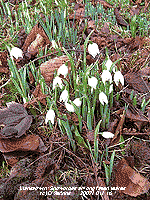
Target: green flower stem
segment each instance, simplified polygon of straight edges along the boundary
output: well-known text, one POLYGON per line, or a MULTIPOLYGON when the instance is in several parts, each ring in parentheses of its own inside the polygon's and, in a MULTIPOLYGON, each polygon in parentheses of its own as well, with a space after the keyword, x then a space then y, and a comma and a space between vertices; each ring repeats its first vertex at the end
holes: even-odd
POLYGON ((92 131, 92 120, 93 116, 92 118, 91 106, 90 108, 91 105, 89 99, 87 98, 88 105, 88 109, 87 120, 87 126, 90 131, 92 131))
POLYGON ((109 105, 111 109, 113 105, 113 91, 112 91, 109 96, 109 105))
POLYGON ((57 87, 55 87, 55 105, 57 101, 57 87))
POLYGON ((86 100, 84 96, 83 99, 82 112, 83 120, 87 121, 86 120, 86 115, 87 111, 86 100))

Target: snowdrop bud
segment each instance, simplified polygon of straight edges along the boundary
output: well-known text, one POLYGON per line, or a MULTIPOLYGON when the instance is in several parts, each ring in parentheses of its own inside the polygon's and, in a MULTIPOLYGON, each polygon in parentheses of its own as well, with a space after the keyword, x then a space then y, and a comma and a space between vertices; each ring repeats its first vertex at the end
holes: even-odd
POLYGON ((53 91, 57 85, 57 83, 62 90, 62 88, 63 84, 61 78, 57 76, 56 76, 53 81, 53 91))
POLYGON ((90 54, 95 58, 97 54, 101 53, 99 51, 98 45, 95 43, 92 44, 89 44, 88 46, 88 50, 89 54, 90 54))
POLYGON ((110 69, 112 64, 113 64, 111 60, 109 58, 106 62, 105 67, 106 65, 108 72, 110 69))
POLYGON ((110 132, 104 132, 103 131, 102 136, 107 139, 109 138, 113 138, 114 136, 114 134, 110 132))
POLYGON ((118 72, 115 72, 114 76, 114 80, 117 86, 118 86, 119 82, 120 81, 123 86, 124 84, 124 78, 120 71, 116 71, 118 72))
POLYGON ((110 81, 110 84, 112 82, 112 78, 111 73, 107 70, 103 70, 101 77, 102 78, 102 82, 105 84, 106 81, 110 81))
POLYGON ((73 106, 74 105, 68 104, 70 103, 65 102, 66 109, 70 112, 74 112, 75 110, 73 106))
POLYGON ((68 99, 68 91, 66 89, 61 93, 60 98, 60 103, 61 101, 66 102, 68 99))
POLYGON ((98 82, 97 78, 93 77, 92 78, 88 78, 88 82, 89 86, 90 86, 95 89, 96 89, 96 86, 98 82))
POLYGON ((56 49, 57 47, 58 49, 58 46, 55 40, 50 41, 52 42, 52 47, 56 49))
POLYGON ((80 98, 76 98, 73 102, 77 107, 80 107, 82 102, 81 102, 80 98))
POLYGON ((13 47, 10 52, 10 56, 12 57, 13 55, 17 60, 20 56, 21 57, 23 58, 23 54, 22 50, 16 47, 13 47))
POLYGON ((58 71, 58 75, 61 74, 65 76, 66 76, 68 72, 68 68, 64 63, 63 65, 59 67, 58 71))
POLYGON ((51 109, 47 112, 45 121, 46 125, 49 120, 50 120, 52 124, 54 124, 55 112, 51 109))
POLYGON ((99 94, 99 99, 102 105, 104 105, 104 101, 107 105, 108 104, 108 100, 106 95, 102 92, 99 94))
POLYGON ((113 84, 111 84, 109 90, 109 95, 113 90, 113 84))
POLYGON ((76 82, 77 85, 79 81, 79 75, 77 75, 76 82))

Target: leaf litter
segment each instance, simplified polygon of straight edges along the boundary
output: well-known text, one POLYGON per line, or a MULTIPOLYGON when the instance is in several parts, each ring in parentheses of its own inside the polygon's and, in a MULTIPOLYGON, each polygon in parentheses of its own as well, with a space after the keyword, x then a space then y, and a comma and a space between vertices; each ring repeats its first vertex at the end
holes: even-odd
MULTIPOLYGON (((90 152, 85 143, 87 137, 93 146, 94 142, 94 134, 95 130, 89 131, 85 122, 82 131, 82 135, 77 133, 74 137, 78 141, 79 146, 75 153, 67 148, 69 144, 67 137, 62 136, 60 131, 55 127, 52 134, 48 137, 43 134, 45 126, 34 126, 34 130, 37 134, 31 134, 30 130, 35 117, 39 117, 40 114, 29 115, 30 109, 35 112, 38 101, 45 106, 47 95, 43 94, 41 87, 35 84, 35 79, 30 71, 31 90, 34 98, 23 105, 15 102, 8 103, 7 107, 0 110, 1 133, 0 131, 0 150, 3 157, 11 169, 9 177, 5 179, 1 179, 0 191, 1 199, 30 199, 45 199, 44 195, 40 195, 40 187, 59 187, 78 187, 82 186, 89 187, 106 187, 105 182, 105 176, 103 167, 98 168, 89 156, 90 152), (17 189, 24 186, 36 188, 39 187, 38 191, 22 190, 17 189), (58 175, 58 182, 54 177, 58 175), (72 169, 76 169, 76 175, 72 169)), ((75 50, 77 62, 83 55, 83 45, 89 33, 93 30, 90 40, 98 45, 102 55, 99 59, 99 64, 102 63, 105 57, 105 47, 107 47, 110 57, 113 62, 120 58, 122 59, 116 64, 118 70, 122 65, 122 72, 125 78, 125 90, 119 83, 121 101, 114 100, 114 104, 111 111, 109 131, 115 134, 114 139, 104 140, 99 136, 100 152, 105 151, 105 146, 108 145, 108 149, 118 144, 123 134, 125 139, 135 134, 145 141, 149 140, 150 109, 147 105, 143 113, 140 108, 142 100, 141 96, 145 97, 146 101, 150 99, 149 87, 149 73, 150 75, 149 64, 150 42, 149 38, 137 36, 134 38, 123 38, 118 34, 114 34, 110 29, 110 23, 105 22, 102 28, 98 31, 93 20, 89 16, 87 27, 85 21, 85 5, 78 1, 74 7, 75 13, 66 16, 71 26, 78 30, 78 37, 81 38, 81 51, 75 50), (133 53, 137 54, 138 51, 139 53, 135 62, 132 61, 133 53), (133 100, 135 96, 137 104, 133 107, 133 100), (124 107, 122 102, 126 103, 128 107, 124 107)), ((110 185, 116 187, 126 187, 125 190, 120 191, 108 196, 107 191, 103 190, 102 199, 120 199, 120 193, 121 191, 121 198, 128 199, 136 199, 137 195, 141 199, 149 197, 144 194, 150 195, 148 191, 150 187, 149 177, 150 171, 146 171, 146 176, 144 173, 144 169, 149 167, 150 154, 149 143, 142 144, 131 138, 131 141, 127 145, 125 158, 120 159, 114 166, 113 176, 110 185), (129 161, 132 155, 133 161, 131 167, 129 161), (139 172, 143 172, 142 176, 139 172)), ((38 68, 37 61, 43 58, 36 57, 41 48, 43 52, 51 43, 39 21, 27 36, 24 30, 20 30, 18 44, 24 54, 23 58, 15 59, 16 66, 19 69, 32 60, 38 68)), ((48 60, 42 63, 39 68, 47 84, 51 84, 56 70, 63 64, 67 62, 70 71, 71 70, 68 56, 64 55, 56 57, 57 50, 52 48, 53 52, 49 55, 42 56, 48 60)), ((0 72, 9 75, 7 60, 8 51, 0 52, 0 72)), ((68 120, 72 123, 79 124, 77 116, 73 113, 69 115, 66 111, 66 108, 58 101, 58 106, 59 113, 66 113, 68 120)), ((120 15, 120 5, 114 11, 118 25, 127 27, 130 24, 120 15)), ((130 6, 131 15, 137 14, 143 7, 140 0, 135 2, 131 1, 133 5, 137 5, 136 9, 132 6, 130 6)), ((105 10, 114 7, 104 0, 92 1, 92 3, 95 7, 99 3, 103 5, 105 10)), ((87 53, 86 58, 88 65, 95 62, 96 58, 87 53)), ((76 191, 72 194, 71 199, 82 199, 78 192, 76 191)), ((57 195, 56 199, 70 199, 70 197, 57 195)), ((145 12, 148 7, 149 2, 145 0, 145 12)), ((97 198, 95 195, 89 195, 91 200, 97 198)), ((106 164, 110 163, 107 159, 103 158, 106 164)), ((47 199, 53 199, 53 194, 50 198, 47 195, 47 199)), ((45 18, 42 14, 41 16, 45 23, 45 18)), ((76 65, 79 68, 81 64, 80 62, 76 65)), ((3 85, 6 81, 0 80, 3 85)), ((101 20, 101 14, 97 18, 101 20)), ((101 68, 98 72, 101 73, 101 68)), ((31 4, 34 4, 34 0, 31 4)))

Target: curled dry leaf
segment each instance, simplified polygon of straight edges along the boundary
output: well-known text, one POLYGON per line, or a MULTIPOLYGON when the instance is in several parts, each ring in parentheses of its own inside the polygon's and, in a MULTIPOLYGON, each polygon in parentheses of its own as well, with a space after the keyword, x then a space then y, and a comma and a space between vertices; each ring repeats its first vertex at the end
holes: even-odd
POLYGON ((5 153, 17 151, 32 151, 41 152, 46 151, 46 147, 45 147, 43 142, 39 136, 37 135, 33 135, 34 134, 30 135, 25 136, 27 135, 25 135, 20 138, 16 139, 0 139, 0 151, 3 153, 5 153))
POLYGON ((25 134, 26 130, 28 130, 29 129, 32 122, 32 116, 28 115, 27 111, 25 109, 21 104, 14 102, 11 102, 7 103, 7 108, 1 109, 0 110, 0 124, 2 124, 6 126, 1 130, 0 135, 1 138, 18 138, 25 134))
POLYGON ((4 124, 6 126, 1 130, 0 135, 0 150, 4 155, 5 159, 6 159, 8 164, 12 166, 19 160, 19 157, 21 157, 25 156, 27 151, 42 152, 47 150, 47 149, 44 144, 40 137, 35 135, 25 135, 27 129, 28 130, 29 129, 32 122, 32 116, 28 115, 27 111, 25 109, 21 104, 14 102, 11 102, 7 103, 7 108, 1 109, 0 112, 0 124, 4 124), (20 152, 18 155, 18 151, 20 152))
POLYGON ((135 197, 141 194, 145 193, 149 190, 150 186, 150 182, 144 177, 138 173, 128 165, 127 161, 123 158, 124 159, 120 160, 117 166, 117 171, 115 172, 116 182, 116 186, 119 187, 126 187, 126 189, 122 191, 124 193, 135 197))
MULTIPOLYGON (((48 60, 50 61, 46 61, 46 62, 41 64, 40 67, 41 73, 43 76, 46 82, 48 82, 52 81, 54 76, 53 77, 55 69, 57 70, 60 66, 64 64, 68 61, 69 61, 68 57, 63 55, 63 56, 58 57, 48 60)), ((69 67, 68 65, 69 73, 71 69, 70 63, 68 63, 69 67)))
POLYGON ((33 45, 31 49, 32 51, 32 49, 35 44, 34 42, 33 44, 32 42, 35 40, 37 40, 36 42, 38 45, 42 42, 42 44, 46 44, 44 45, 50 44, 50 42, 47 35, 46 34, 44 30, 38 22, 32 29, 30 33, 28 35, 23 46, 23 50, 26 51, 28 50, 28 48, 31 44, 32 43, 32 45, 33 45), (41 41, 43 40, 43 42, 41 41))
POLYGON ((143 115, 143 113, 140 109, 136 108, 137 113, 133 113, 133 111, 129 108, 128 110, 127 108, 126 117, 126 118, 131 119, 129 120, 134 121, 135 124, 140 131, 141 129, 141 127, 149 123, 150 121, 147 117, 143 115))
POLYGON ((24 135, 20 138, 16 139, 0 139, 0 150, 3 154, 4 157, 7 162, 8 165, 13 166, 20 160, 20 158, 24 157, 30 153, 45 152, 47 149, 44 144, 42 140, 38 135, 33 135, 33 134, 31 135, 27 135, 29 136, 24 135))
POLYGON ((44 47, 44 38, 39 34, 38 33, 35 39, 30 45, 27 50, 28 52, 32 54, 36 54, 38 52, 38 48, 42 47, 43 45, 44 47))

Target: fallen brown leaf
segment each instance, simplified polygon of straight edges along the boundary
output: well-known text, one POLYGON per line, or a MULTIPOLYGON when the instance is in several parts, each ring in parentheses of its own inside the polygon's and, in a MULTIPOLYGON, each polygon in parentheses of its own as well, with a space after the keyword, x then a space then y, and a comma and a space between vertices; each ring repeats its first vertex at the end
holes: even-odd
MULTIPOLYGON (((41 73, 43 76, 45 80, 45 82, 51 82, 54 76, 54 72, 56 68, 56 71, 59 67, 68 61, 69 61, 68 57, 64 55, 64 56, 57 57, 49 60, 50 61, 46 61, 46 62, 41 64, 39 68, 40 68, 41 72, 41 73)), ((71 69, 70 67, 69 70, 71 69)))
POLYGON ((120 25, 127 26, 129 26, 129 24, 125 22, 123 18, 121 16, 118 9, 116 8, 115 7, 114 12, 116 16, 117 23, 120 25))
POLYGON ((32 122, 32 116, 28 115, 27 111, 25 109, 21 104, 14 102, 11 102, 7 103, 7 108, 1 109, 0 110, 0 124, 2 124, 6 126, 1 130, 0 135, 1 138, 14 138, 12 137, 18 138, 25 134, 26 130, 28 130, 29 129, 32 122))
POLYGON ((123 158, 124 159, 120 160, 117 166, 117 171, 115 172, 116 182, 116 186, 119 187, 126 187, 126 189, 122 191, 124 193, 135 197, 141 194, 145 193, 149 190, 150 186, 150 182, 148 180, 138 173, 128 165, 127 161, 123 158))
POLYGON ((30 33, 28 35, 26 39, 22 48, 23 48, 23 51, 27 51, 28 49, 29 48, 29 49, 33 50, 31 49, 33 49, 33 44, 36 45, 35 44, 35 43, 39 45, 40 42, 41 44, 41 40, 43 40, 42 45, 46 44, 44 45, 50 44, 50 42, 48 38, 48 37, 43 29, 39 23, 37 23, 32 29, 30 33), (36 42, 33 43, 31 42, 35 41, 33 40, 36 40, 36 42), (30 48, 29 47, 30 46, 31 44, 32 43, 32 48, 30 47, 30 48), (35 39, 37 38, 37 40, 35 39))
POLYGON ((43 142, 39 136, 37 135, 33 135, 34 134, 30 135, 25 135, 17 139, 0 139, 0 151, 3 153, 5 153, 17 151, 35 151, 37 152, 46 151, 46 148, 43 142))

